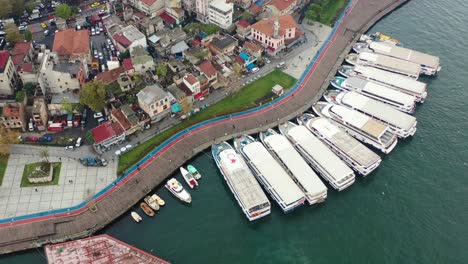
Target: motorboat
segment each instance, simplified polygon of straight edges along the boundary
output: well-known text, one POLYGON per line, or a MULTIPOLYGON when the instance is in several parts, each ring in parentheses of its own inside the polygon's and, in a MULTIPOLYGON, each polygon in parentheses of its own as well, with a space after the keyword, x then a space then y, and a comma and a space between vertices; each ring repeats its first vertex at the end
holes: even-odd
POLYGON ((156 211, 158 211, 160 209, 160 205, 158 203, 156 199, 155 200, 152 196, 148 196, 144 198, 144 200, 151 208, 152 209, 156 211))
POLYGON ((165 201, 157 195, 155 194, 154 194, 150 197, 155 200, 159 206, 163 206, 165 205, 165 201))
POLYGON ((187 168, 188 172, 196 179, 194 180, 200 180, 202 176, 201 175, 196 168, 192 165, 188 165, 187 168))
POLYGON ((134 220, 134 221, 138 223, 142 221, 142 217, 137 213, 133 211, 131 212, 131 216, 134 220))
POLYGON ((165 183, 165 188, 169 190, 174 196, 182 201, 187 203, 191 203, 192 199, 190 193, 187 192, 183 187, 181 183, 174 178, 170 178, 172 179, 168 180, 166 184, 165 183))
POLYGON ((185 168, 181 167, 180 166, 180 171, 184 179, 191 189, 198 187, 198 182, 185 168))

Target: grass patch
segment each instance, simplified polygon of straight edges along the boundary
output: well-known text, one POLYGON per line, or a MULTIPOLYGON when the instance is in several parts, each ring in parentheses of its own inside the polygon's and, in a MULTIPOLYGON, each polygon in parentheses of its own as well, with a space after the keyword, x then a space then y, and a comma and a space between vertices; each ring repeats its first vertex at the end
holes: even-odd
POLYGON ((183 28, 187 32, 201 31, 207 34, 208 35, 212 35, 220 31, 220 27, 215 25, 210 24, 206 24, 198 22, 194 23, 192 23, 183 28))
POLYGON ((274 70, 273 72, 246 86, 238 92, 225 98, 203 110, 183 122, 164 131, 158 134, 129 151, 120 156, 118 167, 118 176, 131 166, 136 163, 151 151, 170 137, 180 131, 193 125, 209 119, 246 110, 258 106, 259 102, 269 101, 275 96, 271 92, 272 87, 276 84, 281 85, 285 90, 289 89, 295 84, 297 80, 291 76, 279 70, 274 70))
POLYGON ((0 186, 1 186, 3 179, 7 166, 9 155, 0 155, 0 186))
POLYGON ((41 186, 58 185, 61 169, 61 162, 52 162, 52 165, 54 170, 53 175, 53 179, 51 182, 45 183, 30 183, 27 178, 29 174, 38 166, 43 162, 38 162, 36 163, 26 164, 24 169, 23 174, 21 181, 20 187, 37 187, 41 186))
MULTIPOLYGON (((332 25, 336 20, 346 6, 348 4, 349 0, 333 0, 323 1, 321 3, 320 0, 317 4, 321 7, 321 12, 320 10, 319 15, 315 14, 313 10, 311 10, 307 11, 306 16, 308 18, 312 20, 314 20, 326 25, 332 25)), ((313 5, 309 6, 312 7, 313 5)))

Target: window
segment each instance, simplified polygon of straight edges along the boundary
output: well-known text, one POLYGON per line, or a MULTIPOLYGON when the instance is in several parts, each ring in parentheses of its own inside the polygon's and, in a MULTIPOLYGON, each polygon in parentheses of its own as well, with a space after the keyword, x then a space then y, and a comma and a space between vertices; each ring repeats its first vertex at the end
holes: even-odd
POLYGON ((68 85, 68 82, 65 82, 65 85, 68 85))
POLYGON ((155 102, 157 103, 154 105, 159 106, 159 102, 155 102))
POLYGON ((60 79, 57 79, 58 82, 60 82, 60 79))
POLYGON ((151 109, 154 109, 155 108, 154 103, 152 106, 151 104, 151 109))
POLYGON ((166 105, 165 105, 163 106, 163 110, 165 110, 169 107, 166 105))
POLYGON ((167 102, 168 100, 168 98, 165 98, 164 101, 167 102))

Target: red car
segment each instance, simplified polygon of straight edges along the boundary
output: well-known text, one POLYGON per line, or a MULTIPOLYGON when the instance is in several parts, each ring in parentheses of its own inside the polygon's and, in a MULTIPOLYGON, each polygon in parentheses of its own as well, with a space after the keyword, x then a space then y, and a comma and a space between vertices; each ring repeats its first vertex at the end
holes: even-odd
POLYGON ((32 137, 28 137, 27 140, 28 141, 32 142, 36 142, 40 139, 39 138, 35 136, 30 136, 32 137))

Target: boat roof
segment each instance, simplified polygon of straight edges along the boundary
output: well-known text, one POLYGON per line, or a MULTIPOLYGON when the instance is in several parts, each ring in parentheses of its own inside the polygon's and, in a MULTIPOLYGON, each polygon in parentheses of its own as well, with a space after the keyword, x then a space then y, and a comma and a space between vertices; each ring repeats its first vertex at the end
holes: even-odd
POLYGON ((350 109, 339 105, 332 105, 329 110, 337 115, 344 121, 376 138, 379 138, 388 128, 387 126, 373 119, 366 115, 355 110, 350 109))
POLYGON ((273 190, 286 205, 293 203, 305 196, 302 192, 283 168, 271 155, 261 143, 256 141, 257 142, 250 143, 243 147, 243 151, 249 158, 252 163, 258 170, 273 190))
POLYGON ((382 42, 370 42, 369 48, 373 50, 377 53, 379 53, 420 64, 423 65, 428 66, 435 69, 439 67, 440 61, 438 57, 417 51, 402 47, 397 46, 382 42))
POLYGON ((367 97, 356 92, 344 92, 341 98, 341 102, 345 105, 347 105, 353 108, 358 109, 370 115, 378 118, 395 126, 403 129, 408 130, 412 128, 416 122, 416 118, 410 115, 399 111, 394 108, 387 105, 378 101, 367 97))
POLYGON ((421 69, 420 65, 416 63, 395 58, 388 56, 375 53, 367 52, 361 52, 359 55, 359 60, 363 60, 368 61, 381 66, 406 72, 412 75, 419 76, 421 69))
POLYGON ((322 182, 317 175, 295 149, 289 141, 284 135, 277 134, 265 137, 264 141, 265 141, 284 163, 294 176, 309 194, 313 195, 321 193, 327 190, 326 186, 322 182))
POLYGON ((380 159, 380 157, 358 141, 332 123, 328 119, 321 117, 316 117, 309 121, 307 125, 313 128, 335 145, 360 165, 365 166, 369 166, 374 163, 380 159))
POLYGON ((318 163, 319 163, 324 170, 337 182, 348 176, 354 172, 335 154, 321 141, 315 136, 304 126, 296 126, 288 131, 288 135, 318 163))
POLYGON ((233 148, 227 149, 219 153, 219 162, 225 172, 224 174, 233 189, 236 193, 239 200, 245 207, 247 210, 253 207, 269 202, 265 194, 244 160, 233 148))
POLYGON ((377 81, 383 83, 387 84, 420 94, 424 93, 426 90, 427 84, 398 74, 371 67, 368 67, 360 65, 354 68, 354 71, 359 73, 366 77, 377 81))

